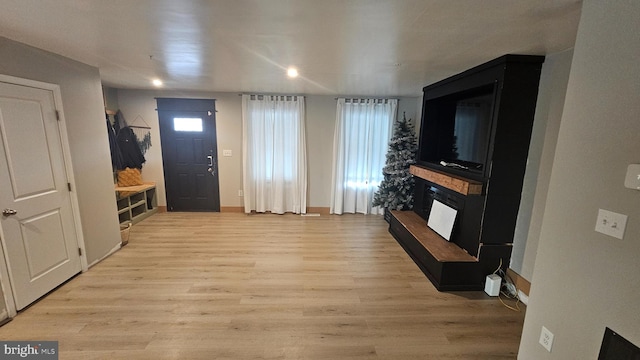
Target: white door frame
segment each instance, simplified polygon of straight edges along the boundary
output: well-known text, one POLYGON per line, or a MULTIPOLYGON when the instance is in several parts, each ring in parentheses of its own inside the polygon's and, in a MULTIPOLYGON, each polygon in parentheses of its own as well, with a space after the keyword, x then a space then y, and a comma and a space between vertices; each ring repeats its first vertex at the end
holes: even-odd
MULTIPOLYGON (((88 264, 86 256, 85 243, 82 230, 80 213, 72 164, 66 123, 62 103, 61 91, 59 85, 26 79, 0 74, 0 82, 42 89, 52 91, 55 105, 59 118, 59 128, 66 175, 71 187, 70 195, 72 212, 77 236, 78 245, 82 253, 80 257, 82 272, 88 271, 88 264)), ((0 243, 0 282, 4 295, 4 299, 9 317, 14 317, 17 313, 16 306, 13 295, 13 290, 10 281, 7 262, 5 257, 6 249, 0 243)))

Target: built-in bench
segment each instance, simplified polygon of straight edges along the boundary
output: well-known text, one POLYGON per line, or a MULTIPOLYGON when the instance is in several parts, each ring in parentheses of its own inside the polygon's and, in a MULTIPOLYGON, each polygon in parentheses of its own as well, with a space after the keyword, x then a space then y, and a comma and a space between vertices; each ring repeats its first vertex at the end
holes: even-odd
POLYGON ((440 291, 467 290, 482 290, 482 275, 478 270, 480 266, 478 259, 453 243, 448 242, 426 225, 426 221, 413 211, 391 211, 391 215, 389 231, 424 273, 440 291))
POLYGON ((476 262, 478 259, 470 255, 461 248, 454 244, 447 241, 426 225, 426 221, 413 211, 392 211, 393 215, 418 242, 439 262, 476 262))
POLYGON ((145 182, 144 184, 135 186, 123 187, 115 186, 118 214, 120 225, 134 224, 155 213, 158 211, 156 196, 156 187, 155 182, 145 182))

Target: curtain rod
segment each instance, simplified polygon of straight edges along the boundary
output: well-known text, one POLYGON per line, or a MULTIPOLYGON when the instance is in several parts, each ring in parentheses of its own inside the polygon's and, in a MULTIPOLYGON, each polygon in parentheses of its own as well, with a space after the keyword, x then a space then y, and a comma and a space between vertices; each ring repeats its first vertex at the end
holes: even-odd
MULTIPOLYGON (((365 97, 361 98, 351 97, 344 97, 344 98, 344 99, 351 100, 395 100, 400 101, 400 99, 396 98, 371 98, 365 97)), ((343 97, 335 97, 334 99, 337 100, 343 98, 343 97)))
POLYGON ((253 96, 297 96, 304 97, 307 95, 301 94, 292 94, 272 93, 238 93, 238 96, 246 95, 253 96))
MULTIPOLYGON (((266 93, 238 93, 238 96, 248 95, 251 96, 284 96, 301 97, 305 97, 305 99, 307 95, 297 94, 288 94, 266 93)), ((400 99, 396 98, 366 98, 368 97, 360 98, 346 97, 343 99, 350 100, 395 100, 399 102, 400 102, 400 99)), ((336 100, 340 99, 340 97, 335 97, 334 100, 336 100)))
MULTIPOLYGON (((305 97, 308 95, 300 94, 290 94, 268 93, 238 93, 238 96, 246 95, 265 96, 298 96, 305 97)), ((359 99, 384 100, 395 100, 400 101, 400 99, 396 98, 377 98, 373 97, 371 98, 365 97, 361 98, 349 97, 345 97, 345 99, 356 99, 361 100, 359 99)), ((342 97, 335 97, 334 100, 338 100, 342 97)))

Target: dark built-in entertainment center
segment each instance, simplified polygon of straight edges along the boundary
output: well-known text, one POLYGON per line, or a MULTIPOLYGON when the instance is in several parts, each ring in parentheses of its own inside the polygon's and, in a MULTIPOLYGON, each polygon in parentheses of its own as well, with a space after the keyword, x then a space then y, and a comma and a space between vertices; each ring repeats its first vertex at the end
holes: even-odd
POLYGON ((439 291, 466 290, 482 290, 486 275, 494 272, 500 265, 505 271, 509 263, 533 123, 543 56, 506 55, 494 60, 423 88, 423 110, 416 163, 410 170, 416 180, 413 211, 392 211, 389 230, 439 291), (443 235, 426 225, 428 221, 435 229, 434 223, 443 224, 450 231, 443 235))

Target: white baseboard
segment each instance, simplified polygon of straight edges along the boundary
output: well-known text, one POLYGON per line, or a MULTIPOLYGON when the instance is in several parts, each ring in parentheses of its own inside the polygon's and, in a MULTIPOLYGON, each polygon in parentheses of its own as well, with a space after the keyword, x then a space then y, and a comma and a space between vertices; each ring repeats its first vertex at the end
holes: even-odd
POLYGON ((520 303, 521 302, 527 306, 528 306, 529 296, 526 295, 523 291, 519 290, 518 291, 518 298, 520 299, 520 303))

